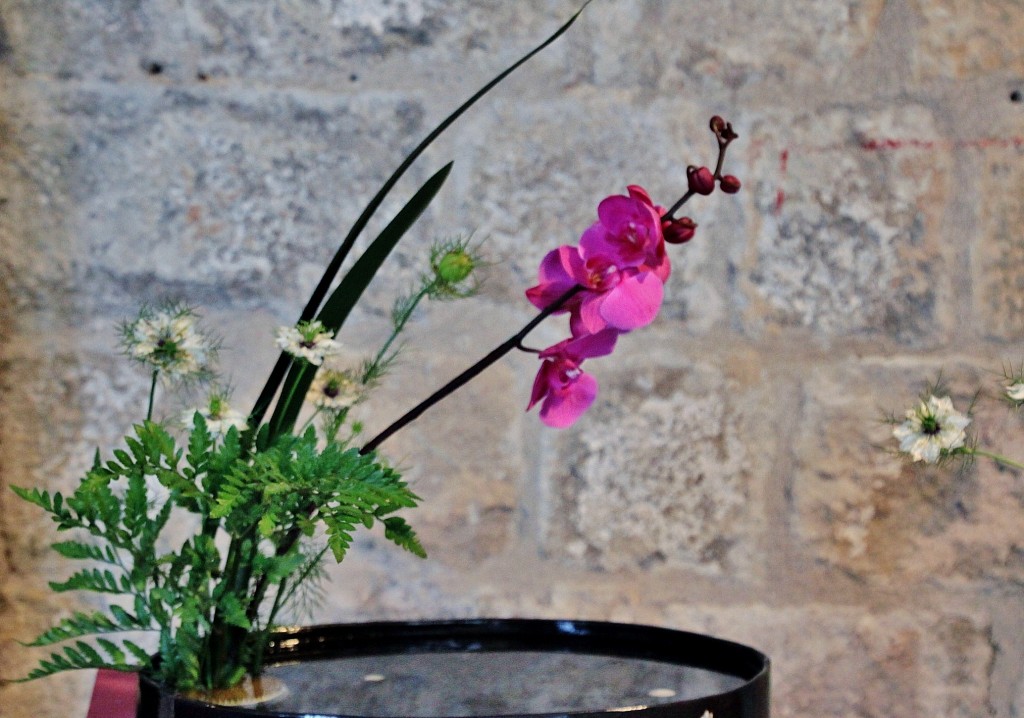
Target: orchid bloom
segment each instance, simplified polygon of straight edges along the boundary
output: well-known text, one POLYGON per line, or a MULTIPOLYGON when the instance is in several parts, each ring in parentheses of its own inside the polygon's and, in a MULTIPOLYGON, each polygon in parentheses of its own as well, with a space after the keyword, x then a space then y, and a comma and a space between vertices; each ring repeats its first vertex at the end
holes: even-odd
POLYGON ((554 428, 565 428, 572 425, 591 405, 596 398, 598 386, 596 379, 582 371, 580 366, 585 359, 607 355, 612 352, 619 333, 613 329, 606 329, 598 333, 564 340, 540 352, 539 357, 543 362, 536 376, 527 412, 537 403, 542 401, 540 416, 543 423, 554 428))
POLYGON ((660 216, 661 208, 654 206, 645 190, 637 186, 629 186, 629 196, 615 195, 602 200, 598 208, 598 221, 583 233, 578 247, 565 245, 547 253, 539 268, 539 284, 527 290, 527 298, 537 307, 543 309, 576 285, 585 289, 567 303, 564 309, 570 312, 570 326, 574 336, 598 333, 608 327, 623 333, 649 324, 656 316, 663 298, 663 285, 670 273, 670 265, 665 249, 660 216))

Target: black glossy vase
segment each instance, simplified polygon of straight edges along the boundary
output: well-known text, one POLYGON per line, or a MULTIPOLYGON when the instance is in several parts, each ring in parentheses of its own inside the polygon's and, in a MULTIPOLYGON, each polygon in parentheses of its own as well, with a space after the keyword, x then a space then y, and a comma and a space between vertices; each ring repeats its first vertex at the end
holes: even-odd
POLYGON ((141 678, 138 718, 300 718, 427 716, 577 716, 581 718, 618 718, 623 711, 639 718, 701 718, 707 710, 717 718, 769 718, 769 659, 753 648, 703 635, 652 627, 602 622, 510 619, 465 620, 322 625, 278 631, 271 647, 266 675, 284 682, 288 695, 253 708, 219 706, 174 695, 146 678, 141 678))

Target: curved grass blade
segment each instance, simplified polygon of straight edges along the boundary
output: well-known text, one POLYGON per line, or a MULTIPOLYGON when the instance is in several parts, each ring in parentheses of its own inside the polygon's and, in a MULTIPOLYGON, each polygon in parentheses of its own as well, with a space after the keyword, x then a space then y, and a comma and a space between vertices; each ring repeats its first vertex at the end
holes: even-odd
MULTIPOLYGON (((340 328, 381 265, 402 237, 412 226, 434 198, 446 180, 454 163, 449 162, 431 177, 424 184, 358 259, 325 303, 317 318, 328 330, 336 332, 340 328)), ((315 373, 314 368, 303 362, 295 362, 289 372, 282 391, 282 396, 271 419, 269 441, 290 430, 295 422, 315 373)))
MULTIPOLYGON (((386 181, 366 206, 347 234, 310 297, 300 316, 299 321, 308 321, 314 317, 335 277, 358 237, 396 183, 423 151, 467 110, 509 75, 564 34, 575 22, 591 0, 586 0, 577 12, 544 41, 499 74, 474 94, 432 130, 406 158, 386 181)), ((249 427, 258 427, 292 364, 290 355, 282 352, 255 404, 249 416, 249 427)))

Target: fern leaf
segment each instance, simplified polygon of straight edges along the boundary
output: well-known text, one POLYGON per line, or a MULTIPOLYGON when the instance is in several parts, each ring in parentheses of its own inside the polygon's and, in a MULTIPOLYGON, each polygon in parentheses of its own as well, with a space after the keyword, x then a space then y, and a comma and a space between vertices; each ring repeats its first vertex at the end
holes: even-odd
POLYGON ((42 633, 31 642, 24 644, 28 646, 42 646, 49 645, 66 640, 83 636, 119 630, 114 622, 101 613, 88 614, 77 612, 75 614, 62 620, 56 625, 42 633))
POLYGON ((122 593, 126 591, 111 571, 101 571, 97 569, 78 571, 64 582, 50 582, 51 589, 57 592, 61 592, 73 590, 86 590, 103 593, 122 593))
POLYGON ((110 657, 110 661, 115 664, 126 664, 126 653, 112 641, 102 638, 97 638, 96 642, 106 654, 110 657))
POLYGON ((87 643, 79 641, 74 644, 78 654, 83 657, 83 660, 91 664, 98 665, 105 664, 106 660, 100 654, 97 650, 87 643))
POLYGON ((148 509, 147 492, 145 479, 141 473, 133 473, 128 479, 128 488, 124 497, 124 513, 123 520, 125 528, 135 537, 148 522, 148 509))
POLYGON ((132 641, 124 640, 122 644, 139 662, 142 665, 149 665, 151 658, 150 653, 132 641))
MULTIPOLYGON (((77 642, 74 647, 70 646, 64 648, 62 653, 52 653, 48 659, 41 660, 36 668, 29 672, 24 680, 32 680, 49 676, 63 671, 83 669, 110 669, 122 671, 135 671, 149 662, 148 656, 143 650, 141 656, 132 651, 134 656, 146 659, 138 664, 131 664, 124 660, 114 660, 105 658, 93 647, 83 642, 77 642)), ((124 653, 115 650, 115 654, 119 653, 123 658, 124 653)))
POLYGON ((385 528, 385 537, 406 550, 421 558, 426 558, 426 552, 413 529, 408 524, 404 519, 397 517, 389 517, 382 520, 385 528))
POLYGON ((77 541, 65 541, 52 544, 51 547, 60 555, 66 558, 84 560, 90 559, 107 563, 117 563, 115 561, 110 560, 110 554, 102 548, 92 545, 77 541))
MULTIPOLYGON (((55 513, 54 509, 54 505, 49 492, 40 490, 36 488, 30 489, 26 489, 12 485, 11 488, 20 498, 41 508, 48 513, 55 513)), ((60 496, 60 494, 55 494, 55 496, 60 496)))
POLYGON ((109 610, 117 624, 119 630, 144 630, 150 628, 148 616, 138 615, 133 615, 120 606, 112 605, 109 610))

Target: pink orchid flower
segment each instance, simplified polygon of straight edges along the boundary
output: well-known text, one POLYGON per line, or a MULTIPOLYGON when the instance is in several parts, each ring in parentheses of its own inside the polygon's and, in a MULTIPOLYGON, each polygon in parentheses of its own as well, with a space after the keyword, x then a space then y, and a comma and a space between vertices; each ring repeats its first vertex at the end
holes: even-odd
MULTIPOLYGON (((628 196, 615 195, 605 198, 598 206, 598 221, 584 232, 580 240, 581 252, 589 256, 605 256, 614 257, 619 267, 638 267, 661 268, 665 260, 665 253, 660 216, 664 209, 654 206, 648 193, 641 187, 632 185, 627 188, 628 196)), ((667 268, 663 280, 668 278, 667 268)))
POLYGON ((598 333, 564 340, 540 352, 541 367, 536 376, 527 411, 542 400, 540 416, 543 423, 554 428, 564 428, 572 425, 591 405, 596 398, 598 387, 596 379, 581 370, 580 366, 585 359, 610 354, 614 348, 619 333, 613 329, 606 329, 598 333))
POLYGON ((615 195, 602 200, 598 208, 599 221, 585 231, 578 247, 565 245, 547 253, 539 268, 539 284, 527 290, 526 296, 536 306, 543 309, 577 284, 585 288, 567 303, 563 310, 570 312, 570 326, 574 336, 596 333, 608 328, 623 332, 644 326, 652 321, 659 311, 663 296, 663 286, 670 273, 670 264, 665 249, 660 216, 661 208, 654 206, 645 190, 637 186, 629 186, 629 196, 615 195))

